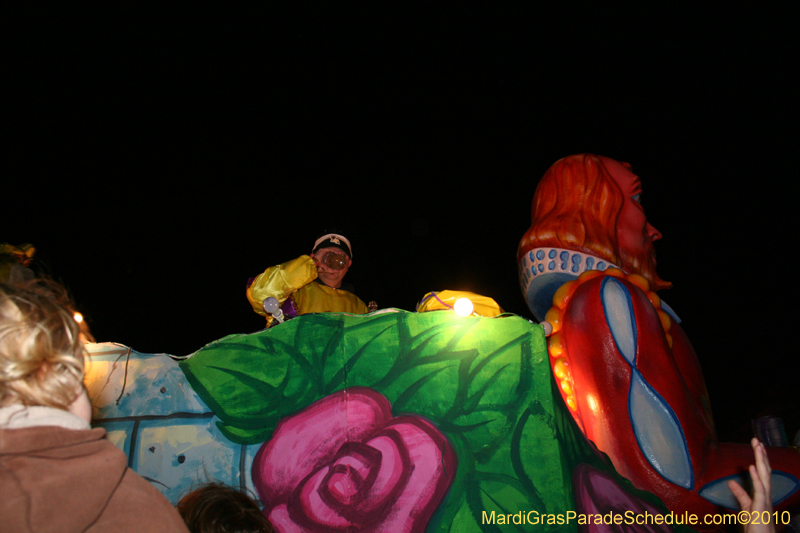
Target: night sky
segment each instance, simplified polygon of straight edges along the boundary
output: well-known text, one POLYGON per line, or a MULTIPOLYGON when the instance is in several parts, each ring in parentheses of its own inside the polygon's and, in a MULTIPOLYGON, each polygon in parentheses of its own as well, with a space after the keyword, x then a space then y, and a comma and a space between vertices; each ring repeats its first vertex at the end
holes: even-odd
POLYGON ((124 343, 141 352, 186 355, 227 334, 257 331, 264 325, 245 300, 245 281, 270 266, 309 252, 318 233, 335 227, 352 238, 355 262, 348 277, 362 300, 409 310, 430 290, 463 289, 491 296, 506 310, 531 319, 516 281, 516 245, 530 223, 530 202, 539 177, 560 157, 587 151, 630 162, 643 181, 645 210, 665 238, 657 244, 660 275, 675 287, 660 294, 679 314, 701 360, 722 438, 747 440, 750 417, 761 414, 783 415, 790 437, 798 428, 798 351, 792 344, 797 292, 788 237, 796 233, 797 43, 788 12, 714 10, 609 12, 598 7, 562 11, 412 7, 303 6, 292 13, 225 6, 222 11, 115 8, 110 11, 39 11, 19 16, 6 54, 3 165, 3 221, 0 242, 35 244, 38 269, 66 283, 98 340, 124 343))

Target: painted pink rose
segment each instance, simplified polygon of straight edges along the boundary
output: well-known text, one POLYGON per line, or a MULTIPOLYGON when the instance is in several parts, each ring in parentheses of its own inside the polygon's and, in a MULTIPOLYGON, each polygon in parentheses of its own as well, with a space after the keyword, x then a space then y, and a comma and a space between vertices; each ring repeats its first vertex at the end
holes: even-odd
POLYGON ((419 416, 407 415, 392 417, 390 403, 383 395, 369 388, 354 387, 333 394, 310 405, 302 411, 281 421, 270 440, 264 444, 255 457, 253 467, 253 481, 265 506, 265 511, 276 530, 284 533, 348 531, 381 532, 422 532, 448 490, 456 473, 457 459, 448 441, 431 422, 419 416))

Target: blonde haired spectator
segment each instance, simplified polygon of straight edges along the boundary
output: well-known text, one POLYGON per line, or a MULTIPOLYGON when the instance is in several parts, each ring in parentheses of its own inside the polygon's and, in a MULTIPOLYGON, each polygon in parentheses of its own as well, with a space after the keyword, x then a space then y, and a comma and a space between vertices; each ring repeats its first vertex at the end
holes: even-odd
POLYGON ((79 339, 79 327, 73 318, 69 301, 63 288, 51 282, 35 280, 13 286, 0 284, 0 494, 0 511, 4 532, 91 532, 110 531, 187 532, 179 514, 157 490, 127 467, 127 457, 108 440, 104 429, 90 427, 91 406, 83 385, 84 369, 83 346, 79 339))

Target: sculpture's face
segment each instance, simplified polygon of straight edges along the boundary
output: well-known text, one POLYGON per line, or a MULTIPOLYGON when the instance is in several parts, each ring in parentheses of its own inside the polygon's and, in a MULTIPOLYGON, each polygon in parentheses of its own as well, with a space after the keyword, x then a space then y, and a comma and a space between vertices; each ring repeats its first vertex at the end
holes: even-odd
POLYGON ((641 190, 641 184, 639 179, 626 165, 609 158, 602 157, 604 165, 621 190, 625 200, 617 222, 617 237, 620 255, 623 268, 630 269, 646 276, 645 272, 655 273, 656 261, 656 255, 653 243, 662 238, 661 233, 647 221, 646 215, 640 202, 641 190))

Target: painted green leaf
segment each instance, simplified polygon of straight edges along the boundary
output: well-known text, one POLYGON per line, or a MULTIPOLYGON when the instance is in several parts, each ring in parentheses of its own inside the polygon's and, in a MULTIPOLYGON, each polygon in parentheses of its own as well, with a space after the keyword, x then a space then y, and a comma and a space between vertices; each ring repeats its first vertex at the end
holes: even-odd
POLYGON ((408 412, 429 418, 447 438, 458 457, 458 470, 447 495, 428 524, 428 532, 549 531, 577 531, 575 524, 558 528, 484 523, 484 513, 508 516, 519 512, 562 513, 575 510, 571 483, 571 470, 581 462, 613 473, 609 461, 593 449, 576 427, 552 382, 542 328, 516 316, 462 318, 445 311, 418 314, 399 311, 365 316, 338 314, 304 315, 261 333, 229 336, 198 351, 181 365, 193 387, 220 419, 220 429, 234 442, 249 444, 267 441, 280 420, 337 391, 350 387, 370 387, 390 401, 394 417, 408 412))

